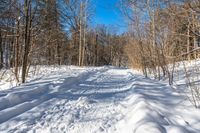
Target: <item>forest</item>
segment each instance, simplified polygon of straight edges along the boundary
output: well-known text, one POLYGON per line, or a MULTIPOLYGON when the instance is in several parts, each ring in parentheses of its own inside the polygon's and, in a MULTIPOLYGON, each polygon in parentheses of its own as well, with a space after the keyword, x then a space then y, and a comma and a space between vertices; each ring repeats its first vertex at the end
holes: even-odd
POLYGON ((18 82, 25 82, 25 78, 30 65, 67 65, 90 66, 112 65, 117 66, 126 66, 141 69, 147 77, 149 73, 153 73, 155 77, 160 79, 163 76, 167 76, 172 84, 173 72, 168 68, 168 64, 173 64, 178 61, 197 59, 199 56, 199 47, 200 43, 199 32, 199 21, 200 9, 198 0, 191 1, 167 0, 120 0, 116 6, 121 10, 127 23, 127 31, 120 34, 116 32, 117 27, 100 24, 92 27, 91 22, 94 15, 94 3, 90 0, 26 0, 22 1, 18 0, 2 0, 0 4, 0 68, 12 68, 18 82))
POLYGON ((17 0, 3 0, 0 4, 0 68, 12 68, 17 80, 22 79, 22 82, 25 82, 25 78, 30 65, 68 65, 89 66, 112 65, 125 65, 126 59, 123 50, 123 46, 126 42, 125 35, 117 35, 112 28, 104 25, 98 25, 94 28, 90 27, 89 22, 92 16, 92 4, 87 0, 83 1, 79 0, 66 0, 61 1, 51 0, 27 0, 23 1, 17 0), (18 74, 21 72, 22 76, 18 74))

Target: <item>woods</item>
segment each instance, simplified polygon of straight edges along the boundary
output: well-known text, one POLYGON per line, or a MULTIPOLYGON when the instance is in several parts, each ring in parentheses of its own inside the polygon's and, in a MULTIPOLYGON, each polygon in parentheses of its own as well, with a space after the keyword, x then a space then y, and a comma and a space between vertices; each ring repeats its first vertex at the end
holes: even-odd
POLYGON ((121 2, 124 4, 122 8, 129 21, 130 25, 129 32, 129 42, 125 50, 129 58, 129 62, 132 67, 142 69, 144 75, 153 74, 155 79, 160 79, 164 76, 168 77, 169 81, 169 84, 173 84, 173 78, 175 63, 181 61, 188 60, 188 61, 196 59, 199 57, 199 18, 199 1, 180 1, 182 2, 175 1, 153 0, 137 1, 129 0, 131 1, 122 0, 121 2))
POLYGON ((199 0, 191 1, 184 1, 180 2, 176 1, 160 0, 147 0, 143 1, 135 0, 120 0, 118 6, 121 10, 125 19, 128 23, 128 31, 121 33, 117 33, 118 27, 100 24, 96 25, 91 25, 94 16, 93 12, 95 7, 92 0, 64 0, 60 1, 52 0, 26 0, 22 2, 18 0, 3 0, 0 4, 1 8, 0 19, 1 20, 0 41, 1 45, 0 50, 0 68, 12 68, 18 82, 24 82, 29 70, 28 69, 30 65, 67 65, 90 66, 112 65, 119 66, 129 66, 137 69, 141 69, 146 77, 153 74, 155 79, 160 79, 166 76, 169 80, 169 84, 173 84, 173 76, 176 62, 186 60, 199 59, 199 43, 200 39, 199 32, 199 20, 200 10, 198 5, 200 5, 199 0))
POLYGON ((125 39, 126 38, 112 31, 110 27, 103 25, 99 25, 93 28, 90 26, 89 21, 93 18, 92 9, 93 11, 91 0, 64 0, 60 1, 52 0, 27 0, 23 1, 17 0, 5 0, 0 3, 1 8, 0 17, 0 40, 1 44, 0 51, 1 59, 0 68, 11 68, 15 74, 17 81, 24 83, 29 70, 30 65, 70 65, 89 66, 112 65, 116 65, 118 66, 125 65, 125 61, 123 59, 125 56, 122 49, 125 39))

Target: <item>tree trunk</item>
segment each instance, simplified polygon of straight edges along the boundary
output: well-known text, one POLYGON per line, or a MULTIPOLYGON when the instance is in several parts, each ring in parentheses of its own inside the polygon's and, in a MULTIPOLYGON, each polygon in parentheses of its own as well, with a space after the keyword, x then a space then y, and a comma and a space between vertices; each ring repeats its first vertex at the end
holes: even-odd
POLYGON ((3 44, 3 38, 2 40, 3 36, 2 38, 1 28, 0 30, 0 69, 4 68, 3 67, 3 48, 2 50, 3 44))
POLYGON ((80 18, 79 31, 80 35, 79 36, 79 52, 78 65, 81 66, 82 60, 82 6, 83 6, 81 1, 80 10, 80 18))
POLYGON ((15 76, 17 80, 18 83, 19 81, 18 74, 19 60, 19 20, 17 20, 17 25, 16 29, 17 27, 16 38, 15 51, 15 76))
POLYGON ((84 65, 85 57, 85 53, 86 39, 86 12, 85 10, 84 16, 84 20, 83 33, 83 39, 82 52, 82 59, 81 62, 82 60, 81 65, 82 67, 84 65))
POLYGON ((187 58, 189 62, 191 60, 190 55, 190 21, 187 28, 187 58))
POLYGON ((28 63, 28 57, 30 45, 30 28, 31 24, 30 17, 31 19, 30 14, 31 7, 30 6, 31 0, 25 0, 25 28, 24 41, 25 45, 24 50, 23 60, 22 69, 22 83, 24 83, 25 82, 27 69, 28 63))
POLYGON ((95 53, 94 62, 94 66, 97 66, 98 64, 98 33, 96 36, 95 49, 95 53))

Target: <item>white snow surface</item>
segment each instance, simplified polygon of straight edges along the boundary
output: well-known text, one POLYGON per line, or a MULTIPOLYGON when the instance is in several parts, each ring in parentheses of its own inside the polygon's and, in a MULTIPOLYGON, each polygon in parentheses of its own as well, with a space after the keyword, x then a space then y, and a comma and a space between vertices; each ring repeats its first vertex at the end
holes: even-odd
POLYGON ((118 68, 109 66, 103 67, 77 68, 79 67, 68 66, 63 69, 56 69, 56 71, 45 71, 27 83, 20 86, 7 89, 0 89, 0 133, 10 133, 14 132, 19 133, 94 133, 200 133, 200 110, 193 107, 186 97, 178 91, 172 89, 165 83, 145 78, 129 69, 118 68))

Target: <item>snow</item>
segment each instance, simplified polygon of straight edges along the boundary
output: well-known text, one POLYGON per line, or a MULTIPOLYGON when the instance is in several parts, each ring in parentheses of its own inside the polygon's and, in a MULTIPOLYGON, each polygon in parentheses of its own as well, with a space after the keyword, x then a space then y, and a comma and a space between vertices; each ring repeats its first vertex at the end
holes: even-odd
POLYGON ((39 133, 60 133, 64 132, 69 133, 196 133, 200 132, 200 110, 193 107, 192 105, 184 94, 177 91, 178 87, 174 90, 165 82, 159 82, 155 80, 148 79, 129 69, 112 67, 110 66, 81 68, 73 66, 50 67, 42 67, 36 71, 28 78, 28 82, 19 86, 10 88, 8 86, 3 88, 8 82, 4 84, 5 80, 0 82, 0 132, 4 133, 11 132, 22 133, 20 132, 39 133))

